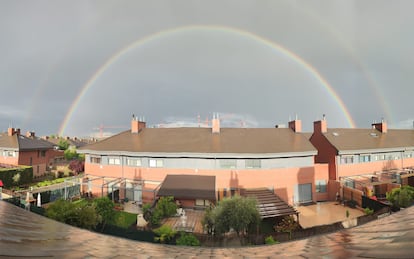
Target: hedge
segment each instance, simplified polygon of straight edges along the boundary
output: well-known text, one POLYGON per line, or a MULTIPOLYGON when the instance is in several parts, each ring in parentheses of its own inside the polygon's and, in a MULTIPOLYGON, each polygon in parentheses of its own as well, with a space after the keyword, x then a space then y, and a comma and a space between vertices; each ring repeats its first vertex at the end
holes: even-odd
POLYGON ((12 168, 0 168, 0 180, 2 180, 4 186, 2 187, 7 188, 13 187, 15 186, 19 186, 31 183, 33 180, 33 168, 30 166, 18 166, 20 167, 12 168), (18 175, 20 176, 15 176, 18 175))

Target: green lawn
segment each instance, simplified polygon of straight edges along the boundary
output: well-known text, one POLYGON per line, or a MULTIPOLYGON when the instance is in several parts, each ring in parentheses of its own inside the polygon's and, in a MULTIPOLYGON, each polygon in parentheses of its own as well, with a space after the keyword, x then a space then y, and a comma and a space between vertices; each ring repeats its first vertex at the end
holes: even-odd
POLYGON ((122 228, 128 228, 133 224, 135 223, 137 219, 137 215, 135 214, 130 213, 122 211, 116 211, 114 220, 109 224, 115 225, 122 228))

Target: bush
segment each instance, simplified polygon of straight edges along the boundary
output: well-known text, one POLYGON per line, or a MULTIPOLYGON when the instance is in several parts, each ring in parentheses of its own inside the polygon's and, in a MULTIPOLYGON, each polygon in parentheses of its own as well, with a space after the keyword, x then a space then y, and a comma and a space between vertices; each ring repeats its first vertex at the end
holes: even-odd
POLYGON ((153 238, 156 242, 165 243, 169 242, 173 239, 176 234, 176 230, 175 232, 171 227, 167 225, 164 225, 159 228, 155 229, 154 232, 158 237, 153 238))
POLYGON ((269 236, 265 238, 265 244, 272 245, 270 244, 275 244, 279 243, 278 241, 274 240, 273 236, 269 236))
POLYGON ((372 215, 374 212, 374 210, 367 207, 367 208, 364 209, 365 214, 368 215, 372 215))
POLYGON ((176 245, 187 246, 200 246, 200 242, 197 238, 197 237, 192 234, 183 233, 182 232, 180 236, 176 241, 176 245))
POLYGON ((90 229, 95 228, 98 222, 98 217, 94 207, 87 203, 81 203, 75 204, 69 201, 59 199, 49 206, 46 210, 46 216, 53 219, 64 223, 83 228, 90 229))
POLYGON ((386 195, 387 200, 391 202, 394 207, 401 208, 405 208, 411 206, 414 200, 414 187, 408 186, 403 186, 399 188, 394 188, 391 192, 387 192, 386 195))
POLYGON ((15 168, 0 168, 0 180, 2 180, 4 185, 4 188, 9 188, 22 185, 28 184, 32 182, 33 180, 33 168, 30 166, 19 166, 15 168))
POLYGON ((73 171, 76 175, 82 172, 84 172, 84 162, 83 162, 79 160, 72 160, 69 165, 69 169, 73 171))

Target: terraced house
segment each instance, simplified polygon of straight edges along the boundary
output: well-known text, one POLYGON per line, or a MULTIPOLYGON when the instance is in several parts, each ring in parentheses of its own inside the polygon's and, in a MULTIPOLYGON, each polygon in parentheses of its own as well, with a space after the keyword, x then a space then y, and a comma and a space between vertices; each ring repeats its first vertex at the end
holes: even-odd
POLYGON ((0 133, 0 164, 11 165, 25 165, 33 167, 33 175, 38 176, 43 175, 47 171, 50 161, 55 155, 55 151, 52 144, 40 138, 36 137, 34 132, 29 132, 25 135, 20 134, 20 129, 8 128, 7 133, 0 133))
MULTIPOLYGON (((387 183, 393 183, 414 186, 414 129, 388 129, 386 122, 373 123, 371 128, 362 129, 360 128, 328 128, 326 119, 320 121, 314 122, 314 132, 310 139, 313 145, 319 150, 315 160, 316 163, 327 163, 329 166, 329 180, 339 182, 343 185, 356 188, 355 183, 359 182, 363 185, 367 185, 367 181, 373 186, 383 185, 387 183)), ((335 190, 331 192, 330 199, 332 199, 335 190)), ((383 196, 387 190, 383 190, 382 192, 383 196)), ((363 190, 362 186, 358 187, 363 190)))
MULTIPOLYGON (((202 187, 206 193, 215 193, 215 201, 234 194, 243 189, 266 187, 290 204, 297 204, 328 199, 326 185, 328 181, 327 164, 314 164, 314 157, 318 152, 301 131, 301 120, 290 121, 288 128, 221 128, 219 118, 212 119, 212 128, 147 128, 145 122, 132 118, 131 129, 123 132, 99 142, 82 147, 78 151, 86 155, 85 168, 87 190, 98 195, 114 194, 137 201, 153 199, 168 175, 183 175, 175 179, 180 179, 181 183, 177 185, 169 177, 168 184, 169 191, 176 186, 189 186, 196 185, 197 176, 209 183, 202 187), (200 176, 211 176, 206 178, 200 176)), ((197 196, 197 192, 191 191, 192 196, 182 198, 185 207, 206 206, 213 200, 197 196)))

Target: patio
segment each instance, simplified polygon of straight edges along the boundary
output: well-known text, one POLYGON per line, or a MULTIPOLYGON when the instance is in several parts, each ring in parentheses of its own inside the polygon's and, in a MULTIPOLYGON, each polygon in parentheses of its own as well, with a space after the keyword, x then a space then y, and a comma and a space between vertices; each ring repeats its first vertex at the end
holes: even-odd
POLYGON ((186 219, 184 222, 182 216, 179 216, 167 218, 162 221, 162 224, 170 226, 173 229, 177 231, 181 231, 197 233, 203 233, 203 227, 201 222, 203 218, 204 214, 204 210, 197 210, 185 209, 184 216, 186 219))
POLYGON ((299 213, 299 222, 302 228, 309 228, 314 226, 325 225, 344 221, 348 219, 353 219, 365 215, 362 211, 338 204, 337 202, 318 202, 317 204, 305 206, 300 206, 296 208, 299 213), (349 218, 346 217, 346 211, 349 211, 349 218))

